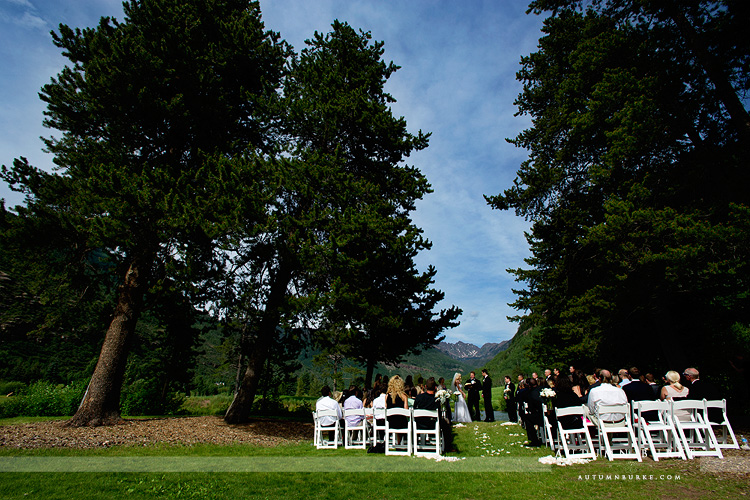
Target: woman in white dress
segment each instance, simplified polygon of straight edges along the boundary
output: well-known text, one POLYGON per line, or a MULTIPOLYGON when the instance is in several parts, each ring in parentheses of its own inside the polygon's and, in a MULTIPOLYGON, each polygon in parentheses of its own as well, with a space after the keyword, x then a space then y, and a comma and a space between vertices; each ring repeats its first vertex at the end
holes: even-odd
POLYGON ((455 404, 455 414, 453 420, 455 422, 461 422, 468 423, 472 422, 469 411, 468 406, 465 400, 465 394, 462 387, 461 380, 461 373, 455 373, 452 383, 452 390, 459 392, 458 398, 455 404))

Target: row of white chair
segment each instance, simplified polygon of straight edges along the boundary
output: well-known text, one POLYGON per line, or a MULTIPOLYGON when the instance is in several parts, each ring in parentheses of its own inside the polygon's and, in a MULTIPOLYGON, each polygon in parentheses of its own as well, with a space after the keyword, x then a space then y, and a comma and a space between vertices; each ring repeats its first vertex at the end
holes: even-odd
POLYGON ((740 448, 726 413, 726 401, 688 400, 674 401, 639 401, 632 404, 606 405, 598 405, 596 414, 591 415, 586 405, 555 409, 557 424, 557 438, 553 436, 552 427, 544 410, 543 425, 538 432, 542 441, 559 454, 564 453, 565 457, 596 458, 596 450, 611 460, 622 458, 641 460, 649 450, 655 462, 662 458, 674 458, 691 459, 697 456, 716 456, 723 459, 722 448, 740 448), (559 417, 580 416, 584 425, 574 429, 563 429, 559 417), (721 422, 711 422, 708 417, 710 407, 721 410, 721 422), (606 414, 622 414, 623 418, 615 422, 604 421, 597 416, 606 414), (676 412, 689 415, 687 419, 680 419, 676 412), (721 431, 722 440, 718 441, 716 431, 721 431), (592 439, 591 433, 596 430, 597 441, 592 439))
POLYGON ((334 448, 343 445, 346 449, 359 448, 367 448, 370 443, 374 446, 383 443, 385 455, 415 455, 420 456, 443 455, 444 445, 440 432, 439 414, 437 410, 394 408, 362 408, 343 410, 343 419, 339 420, 336 410, 321 410, 312 412, 315 425, 314 445, 319 449, 334 448), (403 417, 407 427, 392 427, 389 421, 390 416, 403 417), (321 424, 321 417, 332 417, 334 421, 332 425, 325 426, 321 424), (346 417, 362 417, 358 425, 350 425, 346 417))

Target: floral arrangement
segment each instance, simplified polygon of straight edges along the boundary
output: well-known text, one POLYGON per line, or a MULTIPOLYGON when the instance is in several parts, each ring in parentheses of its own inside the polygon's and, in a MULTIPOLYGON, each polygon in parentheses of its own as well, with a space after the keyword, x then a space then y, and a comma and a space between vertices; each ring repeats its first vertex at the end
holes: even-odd
POLYGON ((541 390, 540 396, 543 398, 553 398, 557 395, 556 394, 554 390, 549 388, 545 388, 541 390))
POLYGON ((441 389, 435 393, 435 398, 442 404, 446 403, 450 398, 451 397, 451 393, 447 390, 441 389))

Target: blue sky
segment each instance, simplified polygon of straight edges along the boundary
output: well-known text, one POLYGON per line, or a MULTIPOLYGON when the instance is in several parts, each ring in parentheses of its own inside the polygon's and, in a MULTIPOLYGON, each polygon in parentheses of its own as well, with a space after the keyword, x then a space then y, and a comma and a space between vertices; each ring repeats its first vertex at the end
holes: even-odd
MULTIPOLYGON (((526 154, 504 141, 530 125, 528 117, 516 117, 513 102, 522 88, 515 78, 521 56, 535 51, 543 19, 526 13, 527 0, 400 0, 260 0, 265 26, 277 32, 299 51, 315 31, 328 32, 334 18, 373 34, 373 39, 385 41, 385 58, 402 67, 388 82, 387 90, 398 100, 392 107, 395 115, 405 117, 410 131, 432 132, 430 147, 409 157, 408 163, 421 169, 435 190, 418 204, 414 219, 433 243, 433 249, 418 256, 420 269, 432 264, 437 268, 436 287, 445 292, 444 308, 454 304, 464 309, 460 326, 446 333, 446 341, 480 344, 511 339, 518 326, 505 318, 517 312, 506 304, 515 300, 510 288, 519 286, 505 270, 522 266, 529 253, 524 233, 529 223, 511 213, 490 210, 482 195, 495 194, 510 186, 526 154)), ((0 147, 0 163, 10 165, 15 157, 26 156, 33 165, 50 168, 52 157, 42 152, 39 137, 54 133, 42 127, 44 107, 37 92, 67 62, 52 43, 49 32, 61 23, 74 27, 95 26, 102 15, 123 19, 120 0, 0 0, 0 147)), ((1 183, 0 194, 11 207, 22 200, 1 183)))

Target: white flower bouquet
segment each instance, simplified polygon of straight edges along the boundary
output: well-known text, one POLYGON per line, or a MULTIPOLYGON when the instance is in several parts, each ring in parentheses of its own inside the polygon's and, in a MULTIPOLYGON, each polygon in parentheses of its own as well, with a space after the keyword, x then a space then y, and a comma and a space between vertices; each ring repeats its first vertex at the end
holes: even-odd
POLYGON ((441 404, 445 404, 450 398, 451 397, 451 393, 449 391, 441 389, 435 393, 435 397, 441 404))
POLYGON ((556 397, 556 394, 554 390, 550 388, 544 388, 543 390, 542 388, 540 395, 542 398, 546 398, 548 399, 556 397))

